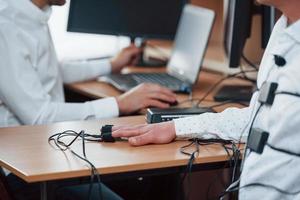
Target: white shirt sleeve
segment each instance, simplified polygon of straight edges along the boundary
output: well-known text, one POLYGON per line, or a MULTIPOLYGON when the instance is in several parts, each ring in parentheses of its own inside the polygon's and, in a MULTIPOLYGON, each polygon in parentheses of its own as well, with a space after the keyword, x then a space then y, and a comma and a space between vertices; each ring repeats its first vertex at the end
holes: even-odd
MULTIPOLYGON (((110 98, 83 103, 68 103, 58 100, 54 100, 52 95, 56 95, 62 90, 49 90, 55 85, 58 89, 62 87, 61 83, 58 79, 51 70, 55 70, 55 66, 49 67, 49 71, 44 71, 40 72, 33 66, 30 51, 25 43, 28 42, 12 31, 8 31, 9 35, 3 31, 0 31, 0 52, 1 56, 0 69, 0 98, 3 103, 18 119, 23 124, 28 124, 28 125, 49 123, 65 121, 91 119, 96 118, 113 117, 118 116, 118 107, 115 98, 110 98), (43 73, 45 82, 42 82, 39 73, 43 73), (47 75, 51 73, 53 75, 47 75)), ((6 30, 12 27, 2 27, 2 30, 6 30)))
POLYGON ((215 138, 230 139, 238 140, 240 139, 244 140, 248 133, 249 129, 249 122, 253 114, 254 105, 257 94, 255 93, 252 98, 250 106, 242 109, 236 108, 229 108, 220 113, 205 113, 195 117, 190 117, 178 119, 174 120, 176 133, 177 137, 193 137, 207 139, 215 138))
POLYGON ((70 62, 72 61, 66 62, 62 62, 61 65, 61 70, 64 83, 70 83, 83 81, 95 79, 101 75, 105 75, 111 73, 111 65, 109 60, 107 59, 100 59, 102 60, 84 61, 80 61, 74 62, 76 61, 70 62))

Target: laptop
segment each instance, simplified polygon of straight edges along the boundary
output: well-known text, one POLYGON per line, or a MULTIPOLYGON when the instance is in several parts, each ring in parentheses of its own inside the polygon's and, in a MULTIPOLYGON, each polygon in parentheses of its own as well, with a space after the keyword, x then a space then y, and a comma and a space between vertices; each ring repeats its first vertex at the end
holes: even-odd
POLYGON ((191 91, 192 87, 197 81, 203 60, 207 47, 208 42, 211 32, 215 16, 215 14, 212 10, 196 6, 187 4, 184 8, 180 19, 171 56, 167 65, 167 73, 141 73, 119 74, 113 74, 102 77, 98 80, 107 82, 111 84, 121 91, 127 91, 136 86, 142 83, 154 83, 159 84, 168 88, 175 92, 188 93, 191 91))

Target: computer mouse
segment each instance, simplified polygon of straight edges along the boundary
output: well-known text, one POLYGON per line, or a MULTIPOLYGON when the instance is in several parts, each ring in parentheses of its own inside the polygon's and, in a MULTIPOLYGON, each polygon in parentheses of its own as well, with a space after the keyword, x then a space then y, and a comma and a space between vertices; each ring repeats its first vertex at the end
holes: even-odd
POLYGON ((171 106, 169 107, 177 106, 178 105, 178 101, 176 99, 174 102, 170 103, 169 102, 167 103, 171 106))

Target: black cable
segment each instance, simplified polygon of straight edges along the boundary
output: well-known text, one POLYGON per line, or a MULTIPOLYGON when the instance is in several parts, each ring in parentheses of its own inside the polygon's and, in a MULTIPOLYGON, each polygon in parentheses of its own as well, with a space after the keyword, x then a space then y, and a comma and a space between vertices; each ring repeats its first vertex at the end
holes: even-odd
MULTIPOLYGON (((227 195, 234 192, 239 190, 239 184, 240 178, 237 180, 232 182, 228 188, 218 197, 221 199, 222 199, 227 195), (235 185, 232 187, 230 186, 235 185)), ((249 137, 251 130, 257 117, 259 112, 261 109, 263 105, 264 104, 260 104, 253 117, 253 119, 250 115, 251 121, 250 126, 248 132, 248 137, 249 137)), ((241 167, 241 171, 242 171, 244 163, 244 162, 249 155, 250 153, 250 151, 247 155, 247 152, 248 148, 246 144, 246 146, 243 161, 241 167)), ((242 132, 239 140, 241 141, 242 135, 243 134, 242 132)))
POLYGON ((282 95, 280 94, 284 95, 288 95, 298 97, 300 97, 300 94, 289 92, 283 91, 282 91, 275 92, 275 95, 282 95))
POLYGON ((244 53, 242 53, 242 59, 251 67, 257 71, 258 71, 258 66, 257 66, 253 63, 246 57, 244 53))
POLYGON ((240 72, 229 75, 223 78, 222 78, 213 85, 199 100, 196 105, 198 107, 202 102, 203 101, 204 101, 207 96, 216 89, 216 87, 220 85, 220 84, 226 80, 233 78, 235 78, 240 75, 241 75, 246 72, 248 73, 249 72, 257 72, 254 70, 248 70, 246 71, 240 72))
POLYGON ((102 139, 100 135, 96 135, 86 134, 83 130, 78 133, 72 130, 68 130, 63 132, 54 134, 48 138, 48 143, 51 144, 51 140, 55 144, 57 148, 58 148, 62 151, 70 150, 71 153, 88 164, 89 165, 91 169, 90 184, 88 194, 88 199, 91 199, 91 195, 94 181, 95 177, 96 177, 98 185, 99 198, 103 200, 101 182, 100 176, 95 166, 87 159, 86 152, 85 142, 88 141, 102 141, 102 139), (72 144, 79 138, 83 139, 82 140, 82 152, 83 156, 81 156, 77 153, 71 149, 72 144), (72 139, 69 143, 65 143, 65 142, 61 140, 67 137, 72 137, 72 139))
POLYGON ((280 148, 278 148, 268 143, 265 145, 272 149, 279 152, 294 156, 299 157, 300 157, 300 154, 298 153, 293 152, 280 148))
POLYGON ((256 82, 256 80, 254 79, 249 78, 246 73, 247 73, 243 68, 241 64, 240 66, 240 70, 242 74, 241 80, 242 79, 243 80, 246 80, 253 83, 254 85, 256 82))
POLYGON ((211 109, 225 105, 230 103, 234 103, 239 104, 243 106, 247 106, 249 105, 243 102, 237 101, 227 100, 229 101, 225 101, 221 103, 206 107, 205 108, 211 109))
MULTIPOLYGON (((196 154, 199 155, 200 149, 200 147, 198 143, 197 144, 197 139, 192 139, 192 141, 188 144, 184 146, 181 147, 180 150, 181 153, 190 157, 188 163, 186 167, 186 169, 182 177, 181 182, 182 188, 184 188, 184 181, 188 176, 188 184, 187 188, 190 188, 191 184, 190 175, 192 172, 193 163, 194 163, 196 156, 196 154), (195 145, 196 149, 191 153, 190 153, 184 150, 192 146, 195 145)), ((186 196, 186 199, 189 199, 190 192, 189 189, 188 189, 187 194, 183 195, 186 196)))
MULTIPOLYGON (((220 138, 210 139, 206 139, 192 138, 190 143, 180 148, 180 151, 182 154, 190 156, 189 162, 188 162, 186 170, 182 178, 182 186, 184 181, 185 177, 191 173, 193 164, 195 159, 195 155, 200 153, 200 145, 202 145, 221 144, 224 149, 226 152, 229 158, 229 167, 233 169, 232 174, 232 180, 235 180, 235 178, 237 171, 238 166, 240 157, 240 151, 232 140, 225 140, 220 138), (196 145, 196 150, 192 153, 187 152, 184 150, 194 145, 196 145), (231 147, 227 147, 227 145, 231 145, 231 147), (231 151, 233 152, 231 156, 230 150, 231 151), (232 166, 233 163, 233 168, 232 166)), ((206 196, 207 196, 208 198, 210 189, 214 183, 220 175, 220 171, 210 184, 208 188, 206 196)), ((190 188, 190 182, 187 183, 189 184, 188 188, 190 188)), ((189 190, 188 193, 187 198, 188 200, 189 194, 189 190)), ((225 164, 224 167, 225 168, 227 164, 225 164)), ((225 187, 224 182, 223 185, 225 187)))
MULTIPOLYGON (((256 72, 255 70, 248 70, 246 71, 235 73, 231 75, 225 76, 227 77, 222 78, 215 83, 208 91, 208 92, 204 94, 201 98, 190 98, 186 100, 184 100, 178 103, 179 104, 174 107, 178 107, 178 105, 181 105, 185 103, 191 102, 193 106, 194 102, 194 101, 198 101, 197 102, 194 106, 195 107, 199 107, 199 105, 205 100, 205 101, 209 101, 211 100, 206 100, 205 99, 209 94, 214 91, 216 87, 222 83, 224 81, 233 78, 240 78, 237 76, 242 75, 245 73, 256 72)), ((240 102, 237 102, 233 101, 229 103, 238 103, 244 105, 240 102)), ((241 79, 245 80, 244 78, 241 79)), ((215 102, 216 101, 211 101, 213 102, 215 102)))

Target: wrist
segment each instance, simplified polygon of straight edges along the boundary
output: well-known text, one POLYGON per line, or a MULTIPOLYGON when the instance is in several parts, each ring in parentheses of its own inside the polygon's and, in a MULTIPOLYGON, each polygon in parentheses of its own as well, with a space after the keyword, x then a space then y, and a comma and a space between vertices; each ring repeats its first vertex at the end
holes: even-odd
POLYGON ((111 59, 110 61, 111 71, 112 73, 116 73, 116 70, 117 66, 116 68, 117 65, 115 61, 113 60, 115 59, 111 59))
POLYGON ((165 126, 165 129, 168 130, 169 134, 170 132, 170 137, 174 139, 173 140, 176 138, 176 134, 175 123, 174 121, 170 121, 168 122, 164 122, 165 126))
POLYGON ((118 96, 117 98, 116 96, 116 101, 118 105, 119 113, 120 116, 125 114, 126 112, 124 107, 126 107, 124 105, 122 96, 118 96))

